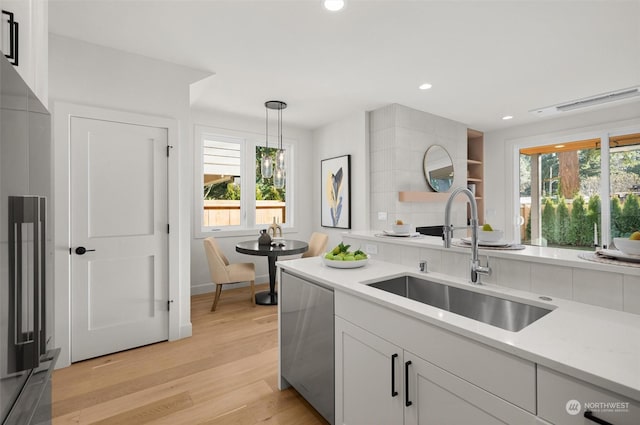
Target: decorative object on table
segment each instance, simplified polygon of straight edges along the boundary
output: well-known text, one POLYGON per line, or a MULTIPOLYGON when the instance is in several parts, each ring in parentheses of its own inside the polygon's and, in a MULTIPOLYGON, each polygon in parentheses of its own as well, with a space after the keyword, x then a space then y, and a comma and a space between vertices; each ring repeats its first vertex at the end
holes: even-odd
POLYGON ((260 229, 260 235, 258 239, 259 246, 260 245, 270 245, 272 240, 270 235, 269 234, 266 229, 262 229, 261 231, 260 229))
POLYGON ((321 226, 328 227, 350 229, 350 155, 343 156, 326 159, 321 161, 321 226))
POLYGON ((209 237, 204 240, 204 246, 212 282, 216 284, 216 289, 211 311, 215 311, 220 297, 223 285, 228 284, 244 282, 250 282, 252 304, 255 305, 255 268, 254 263, 236 263, 230 264, 214 237, 209 237))
POLYGON ((269 227, 267 231, 267 233, 271 235, 272 237, 273 238, 280 237, 281 239, 282 235, 282 229, 280 225, 276 223, 276 217, 273 217, 273 222, 269 227))
POLYGON ((424 154, 423 165, 423 170, 426 181, 433 191, 438 192, 447 192, 452 186, 454 179, 454 169, 452 160, 449 154, 445 148, 439 145, 431 145, 424 154))
POLYGON ((263 178, 268 179, 273 177, 274 188, 281 189, 285 187, 286 170, 285 169, 285 153, 282 144, 282 112, 288 105, 284 102, 275 100, 265 101, 266 118, 265 141, 266 147, 261 160, 261 174, 263 178), (275 163, 270 153, 268 143, 269 109, 278 111, 277 149, 275 157, 275 163))

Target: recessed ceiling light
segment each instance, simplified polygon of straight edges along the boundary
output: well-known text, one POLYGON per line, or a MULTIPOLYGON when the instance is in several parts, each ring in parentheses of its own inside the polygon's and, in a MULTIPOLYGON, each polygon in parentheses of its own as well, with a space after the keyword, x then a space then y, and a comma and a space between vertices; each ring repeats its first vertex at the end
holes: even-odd
POLYGON ((329 11, 330 11, 334 12, 343 9, 345 3, 344 0, 324 0, 323 3, 324 7, 329 11))
POLYGON ((565 147, 565 145, 563 144, 558 144, 560 145, 555 145, 554 148, 559 149, 565 147))
POLYGON ((513 119, 513 116, 509 115, 505 115, 507 116, 503 116, 502 119, 504 120, 508 120, 513 119))
POLYGON ((419 86, 420 91, 421 90, 427 90, 433 87, 432 86, 432 85, 428 83, 424 83, 419 86))

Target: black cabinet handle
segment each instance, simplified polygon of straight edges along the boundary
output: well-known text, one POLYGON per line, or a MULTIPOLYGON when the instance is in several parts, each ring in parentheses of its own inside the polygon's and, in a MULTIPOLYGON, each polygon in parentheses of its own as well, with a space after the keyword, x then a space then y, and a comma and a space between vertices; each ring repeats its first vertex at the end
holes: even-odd
POLYGON ((78 255, 83 255, 87 252, 92 252, 96 250, 94 249, 87 249, 84 247, 80 246, 75 249, 75 253, 78 255))
POLYGON ((397 353, 391 356, 391 396, 395 398, 398 394, 398 393, 395 389, 395 359, 399 357, 397 353))
POLYGON ((593 415, 593 412, 589 410, 585 410, 583 417, 587 419, 601 425, 614 425, 614 424, 599 418, 593 415))
POLYGON ((405 406, 411 406, 413 403, 409 399, 409 367, 412 363, 411 361, 407 361, 406 363, 405 361, 405 406))
POLYGON ((14 66, 18 66, 18 53, 19 43, 18 36, 19 24, 14 19, 14 13, 2 10, 2 14, 9 16, 7 21, 9 25, 9 54, 5 54, 5 56, 14 66))

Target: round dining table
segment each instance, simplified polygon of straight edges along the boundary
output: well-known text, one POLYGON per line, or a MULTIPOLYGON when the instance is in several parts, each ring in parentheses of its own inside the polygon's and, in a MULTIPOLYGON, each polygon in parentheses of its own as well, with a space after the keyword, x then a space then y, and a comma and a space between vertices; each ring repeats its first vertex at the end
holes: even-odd
POLYGON ((237 252, 249 255, 264 256, 268 256, 269 282, 269 291, 260 292, 255 294, 256 304, 263 305, 277 305, 277 294, 275 290, 276 274, 276 263, 278 256, 305 253, 308 249, 308 243, 304 241, 285 239, 278 239, 267 245, 260 245, 257 240, 239 242, 236 246, 237 252))

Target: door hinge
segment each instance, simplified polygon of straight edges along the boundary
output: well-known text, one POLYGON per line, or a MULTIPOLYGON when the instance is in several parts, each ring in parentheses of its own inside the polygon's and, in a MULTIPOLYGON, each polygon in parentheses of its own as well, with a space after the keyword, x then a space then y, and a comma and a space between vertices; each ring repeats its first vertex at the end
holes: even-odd
POLYGON ((175 301, 171 300, 168 300, 167 303, 167 309, 169 312, 171 308, 171 304, 175 301))
POLYGON ((170 224, 167 224, 167 233, 170 233, 170 224))
POLYGON ((167 145, 166 150, 166 154, 168 158, 170 154, 170 150, 174 147, 171 145, 167 145))

